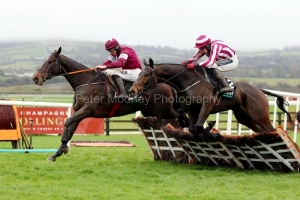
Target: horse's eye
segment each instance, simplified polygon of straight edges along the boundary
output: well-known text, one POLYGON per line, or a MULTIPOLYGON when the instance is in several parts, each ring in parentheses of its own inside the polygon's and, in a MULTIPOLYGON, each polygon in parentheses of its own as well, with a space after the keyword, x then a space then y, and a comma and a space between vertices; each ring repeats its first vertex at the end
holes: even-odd
POLYGON ((52 64, 52 61, 50 60, 48 60, 48 64, 52 64))
POLYGON ((145 77, 149 77, 151 75, 149 74, 145 74, 145 77))

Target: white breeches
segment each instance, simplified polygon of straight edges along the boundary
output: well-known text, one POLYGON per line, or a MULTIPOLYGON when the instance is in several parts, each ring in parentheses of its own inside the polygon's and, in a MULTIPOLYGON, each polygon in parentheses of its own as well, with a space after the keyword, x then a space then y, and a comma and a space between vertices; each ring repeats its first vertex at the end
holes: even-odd
POLYGON ((121 77, 124 80, 135 82, 138 77, 138 76, 141 71, 141 69, 124 70, 121 68, 112 68, 110 69, 103 70, 104 73, 111 76, 113 75, 117 75, 121 77))
POLYGON ((231 59, 220 60, 216 61, 213 65, 209 66, 206 67, 211 68, 217 68, 220 70, 218 71, 224 72, 232 70, 236 68, 237 68, 238 64, 238 59, 236 55, 235 55, 231 57, 231 59))

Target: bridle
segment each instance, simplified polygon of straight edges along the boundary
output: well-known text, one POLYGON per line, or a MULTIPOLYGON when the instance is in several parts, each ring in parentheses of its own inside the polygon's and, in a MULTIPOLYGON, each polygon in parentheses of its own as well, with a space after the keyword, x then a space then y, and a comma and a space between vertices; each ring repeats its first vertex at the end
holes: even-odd
POLYGON ((133 84, 137 89, 137 86, 139 86, 143 88, 139 93, 138 91, 138 96, 140 96, 140 95, 149 91, 156 88, 157 86, 153 88, 150 88, 151 81, 154 80, 155 76, 154 78, 154 70, 152 68, 148 67, 147 68, 151 70, 151 77, 147 80, 145 84, 142 84, 135 81, 133 84))
MULTIPOLYGON (((155 73, 154 69, 150 68, 152 67, 146 67, 149 68, 151 71, 151 77, 147 80, 145 84, 142 84, 135 82, 132 84, 137 88, 135 85, 140 86, 143 88, 139 93, 138 91, 138 96, 140 96, 140 95, 156 88, 160 86, 158 85, 157 84, 154 88, 150 88, 151 81, 155 79, 154 73, 155 73)), ((190 69, 186 69, 179 73, 162 82, 163 83, 165 83, 173 79, 183 73, 189 70, 190 69)), ((186 90, 185 88, 184 92, 186 90)), ((189 86, 188 89, 190 88, 189 86)), ((181 90, 180 92, 182 92, 181 90)))
POLYGON ((41 68, 40 68, 36 71, 42 71, 47 73, 48 74, 48 78, 46 79, 45 80, 44 76, 41 76, 43 80, 44 81, 49 80, 54 77, 57 76, 62 75, 63 70, 61 64, 59 55, 56 60, 48 70, 45 70, 41 68), (59 75, 52 75, 52 71, 55 66, 58 66, 59 68, 59 75))

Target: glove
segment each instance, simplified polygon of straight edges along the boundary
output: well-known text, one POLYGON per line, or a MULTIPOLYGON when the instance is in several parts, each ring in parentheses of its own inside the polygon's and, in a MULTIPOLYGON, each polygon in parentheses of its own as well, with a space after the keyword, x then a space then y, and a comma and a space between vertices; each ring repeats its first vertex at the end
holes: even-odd
POLYGON ((196 67, 200 65, 197 63, 191 63, 187 65, 187 69, 194 69, 192 68, 196 67))
POLYGON ((184 61, 180 64, 183 65, 187 65, 188 63, 188 61, 184 61))
POLYGON ((107 68, 107 66, 103 66, 99 65, 100 66, 96 66, 95 69, 98 70, 103 70, 107 68))
POLYGON ((193 62, 189 60, 186 61, 184 61, 180 64, 183 65, 187 65, 193 62))

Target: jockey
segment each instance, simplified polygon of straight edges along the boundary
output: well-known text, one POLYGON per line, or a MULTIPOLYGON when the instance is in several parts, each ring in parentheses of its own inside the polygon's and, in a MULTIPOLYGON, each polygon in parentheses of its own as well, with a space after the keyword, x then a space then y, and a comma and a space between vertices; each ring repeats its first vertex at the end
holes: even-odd
POLYGON ((238 64, 238 60, 235 51, 230 47, 226 45, 223 41, 219 40, 212 40, 205 35, 200 35, 196 40, 195 48, 199 49, 197 53, 193 57, 186 61, 182 62, 182 65, 187 65, 187 69, 192 69, 196 66, 205 67, 211 68, 215 75, 217 79, 222 85, 220 92, 231 92, 234 90, 228 84, 223 76, 221 72, 229 71, 237 68, 238 64), (206 60, 198 63, 194 62, 198 60, 205 55, 209 58, 206 60))
POLYGON ((120 95, 118 97, 124 98, 128 97, 127 93, 126 93, 124 85, 123 80, 126 80, 134 82, 137 78, 142 69, 141 64, 136 53, 132 48, 125 46, 123 46, 119 45, 119 43, 116 39, 112 38, 105 43, 105 48, 110 54, 107 61, 106 61, 101 65, 94 67, 97 69, 105 70, 103 72, 108 75, 112 76, 118 87, 120 91, 120 95))

